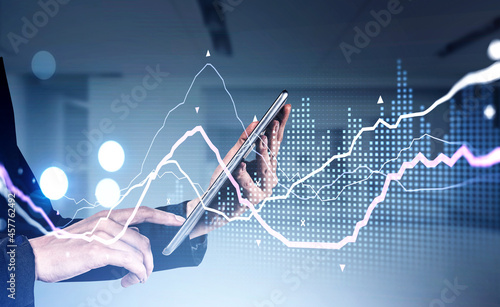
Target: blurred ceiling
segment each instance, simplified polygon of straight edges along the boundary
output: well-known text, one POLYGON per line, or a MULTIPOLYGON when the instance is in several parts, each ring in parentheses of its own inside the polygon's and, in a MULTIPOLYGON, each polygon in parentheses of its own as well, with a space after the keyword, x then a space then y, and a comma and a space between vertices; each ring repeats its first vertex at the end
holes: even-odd
POLYGON ((342 41, 353 45, 355 25, 361 28, 374 19, 369 12, 385 9, 391 1, 367 0, 339 1, 307 1, 219 0, 230 7, 216 24, 203 18, 202 10, 212 9, 204 1, 188 0, 156 0, 134 1, 130 0, 86 1, 73 0, 59 7, 59 12, 25 44, 19 45, 19 53, 15 54, 7 37, 9 32, 20 34, 24 16, 30 20, 41 8, 36 1, 12 1, 2 0, 0 10, 1 51, 9 73, 29 73, 32 56, 39 50, 49 50, 57 59, 57 72, 63 74, 142 73, 145 66, 157 63, 164 64, 172 74, 191 76, 206 60, 204 56, 207 49, 211 49, 212 59, 230 75, 243 75, 247 78, 258 78, 262 76, 330 76, 338 78, 360 78, 380 75, 388 64, 392 69, 397 58, 402 58, 415 83, 427 84, 449 84, 470 70, 481 68, 491 63, 486 54, 486 48, 493 38, 500 38, 500 31, 490 33, 444 57, 437 55, 446 45, 476 30, 487 26, 500 16, 498 1, 423 1, 401 0, 401 13, 392 16, 391 22, 358 54, 352 54, 352 63, 348 64, 339 47, 342 41), (232 54, 216 50, 210 32, 222 25, 227 31, 232 54))

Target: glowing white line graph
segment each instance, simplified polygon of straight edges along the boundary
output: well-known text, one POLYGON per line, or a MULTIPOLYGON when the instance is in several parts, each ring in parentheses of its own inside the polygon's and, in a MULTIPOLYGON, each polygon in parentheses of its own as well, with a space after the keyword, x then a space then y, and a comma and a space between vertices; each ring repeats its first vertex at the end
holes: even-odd
MULTIPOLYGON (((404 162, 397 173, 392 173, 387 175, 383 190, 381 194, 373 200, 368 209, 363 220, 357 223, 353 235, 346 237, 339 242, 328 243, 322 242, 304 242, 290 241, 270 227, 262 218, 258 213, 252 203, 242 197, 238 184, 232 176, 227 170, 217 148, 211 142, 201 126, 197 126, 193 130, 189 131, 180 139, 176 142, 171 151, 159 164, 157 169, 148 176, 148 180, 145 183, 145 188, 135 208, 134 212, 125 224, 123 230, 113 239, 105 240, 95 235, 89 237, 85 236, 93 233, 93 230, 84 234, 69 234, 59 229, 51 233, 60 238, 81 238, 89 241, 96 240, 105 244, 112 244, 121 238, 130 224, 144 197, 151 183, 156 177, 162 166, 172 163, 176 164, 181 172, 186 176, 192 185, 195 185, 182 170, 176 161, 169 161, 175 151, 187 138, 193 136, 196 132, 201 133, 203 137, 216 156, 220 164, 224 166, 224 170, 232 184, 235 186, 238 198, 240 202, 250 208, 261 225, 272 235, 289 247, 305 248, 339 249, 349 243, 355 242, 359 232, 362 227, 366 226, 373 211, 376 205, 384 200, 391 181, 395 181, 401 179, 406 169, 414 168, 419 162, 431 168, 443 163, 451 167, 462 157, 465 157, 468 163, 474 167, 489 167, 500 162, 500 146, 487 155, 476 158, 466 146, 462 146, 451 158, 441 153, 436 159, 430 161, 420 153, 410 162, 404 162)), ((99 220, 94 229, 98 226, 99 222, 108 218, 111 211, 109 211, 108 216, 99 220)), ((232 218, 225 216, 229 221, 232 218)), ((209 210, 212 208, 205 208, 209 210)))
MULTIPOLYGON (((213 145, 201 126, 197 126, 193 130, 189 131, 180 139, 176 143, 169 154, 164 158, 148 181, 142 195, 145 195, 150 184, 154 177, 154 173, 159 171, 162 166, 170 163, 174 163, 178 166, 181 173, 185 174, 176 161, 170 161, 168 160, 179 146, 189 137, 198 132, 202 134, 203 137, 216 156, 220 164, 224 165, 224 169, 229 179, 235 188, 240 203, 244 204, 253 212, 255 217, 266 230, 266 231, 289 247, 308 248, 339 249, 349 243, 355 242, 359 232, 362 227, 366 226, 373 211, 376 205, 384 200, 391 182, 401 179, 405 170, 413 168, 419 163, 423 163, 426 167, 433 168, 442 163, 446 164, 451 167, 462 157, 465 157, 471 166, 476 167, 489 167, 500 162, 500 146, 487 155, 479 157, 475 157, 466 146, 462 146, 451 158, 441 153, 436 159, 430 161, 420 153, 410 162, 404 162, 398 173, 394 173, 388 174, 381 194, 373 200, 368 209, 364 219, 356 224, 353 235, 346 237, 339 242, 328 243, 322 242, 304 242, 290 241, 270 227, 259 214, 253 204, 248 200, 243 198, 237 182, 227 170, 217 148, 213 145)), ((94 235, 88 239, 95 239, 106 244, 112 244, 123 234, 133 218, 132 215, 124 226, 123 232, 113 239, 108 240, 104 240, 94 235)), ((240 218, 230 218, 222 212, 222 215, 229 221, 235 220, 240 218)), ((208 207, 202 202, 206 209, 220 214, 218 211, 208 207)), ((142 201, 142 196, 133 212, 135 213, 142 201)), ((106 219, 102 217, 99 222, 106 219)))
MULTIPOLYGON (((345 153, 333 156, 325 162, 322 166, 296 181, 288 188, 284 198, 289 197, 295 187, 300 184, 311 187, 303 182, 318 173, 335 160, 347 157, 351 155, 354 149, 356 143, 363 133, 369 131, 373 131, 381 124, 390 129, 396 129, 402 120, 408 118, 412 118, 424 116, 433 110, 438 106, 452 98, 458 91, 468 86, 476 84, 488 83, 500 78, 500 62, 496 62, 488 67, 478 71, 469 73, 457 82, 446 95, 440 98, 436 101, 426 110, 419 112, 401 115, 397 120, 395 124, 391 125, 382 119, 378 119, 374 125, 370 127, 365 127, 360 130, 357 135, 353 138, 349 151, 345 153)), ((121 190, 134 189, 137 185, 130 187, 133 182, 142 174, 144 164, 149 154, 155 140, 158 135, 164 127, 168 118, 172 112, 185 103, 190 92, 198 76, 208 67, 212 68, 221 80, 225 90, 231 100, 237 118, 244 129, 244 125, 238 115, 235 102, 232 96, 228 90, 225 81, 216 68, 208 62, 194 77, 182 102, 177 105, 167 113, 162 126, 157 131, 149 147, 145 157, 142 163, 140 173, 132 179, 128 186, 121 190)), ((259 206, 259 210, 264 207, 267 201, 282 199, 283 196, 272 196, 263 200, 262 204, 259 206)), ((281 169, 278 164, 278 169, 284 173, 281 169)), ((117 204, 121 203, 122 197, 117 204)), ((221 211, 219 214, 224 215, 221 211)))
POLYGON ((201 73, 208 67, 212 68, 218 76, 222 83, 225 91, 229 97, 232 103, 236 118, 237 118, 245 132, 245 126, 239 116, 237 110, 235 102, 231 94, 227 88, 226 84, 224 79, 219 72, 211 63, 206 63, 203 67, 194 77, 184 97, 183 101, 179 103, 173 108, 168 112, 164 119, 162 126, 158 129, 153 138, 148 149, 141 165, 140 173, 134 177, 126 188, 122 189, 122 191, 128 189, 135 180, 142 174, 145 162, 158 135, 162 131, 166 124, 167 120, 172 112, 176 110, 180 106, 184 105, 190 93, 195 82, 201 73))
POLYGON ((352 235, 346 237, 338 242, 307 242, 291 241, 287 239, 282 235, 270 227, 250 206, 250 208, 254 213, 256 218, 266 231, 289 247, 300 248, 339 249, 348 244, 355 242, 361 229, 367 225, 373 211, 377 205, 385 199, 390 183, 401 179, 406 170, 414 168, 420 162, 430 169, 442 163, 452 167, 460 158, 464 157, 471 167, 488 167, 500 163, 500 147, 495 148, 492 152, 484 156, 478 157, 474 156, 466 146, 463 146, 451 157, 441 154, 433 160, 428 160, 423 154, 419 153, 412 161, 403 163, 400 169, 397 173, 391 173, 387 175, 383 188, 382 193, 374 199, 368 208, 363 219, 356 224, 352 235))
POLYGON ((287 198, 295 186, 302 183, 311 177, 325 169, 329 164, 338 159, 349 157, 353 151, 356 143, 363 133, 369 131, 373 131, 381 124, 390 129, 396 129, 403 119, 421 117, 426 115, 440 105, 449 100, 459 91, 471 85, 489 83, 500 78, 500 61, 494 63, 487 68, 474 72, 469 73, 459 80, 448 92, 448 93, 437 100, 428 108, 424 111, 406 114, 399 116, 395 124, 390 124, 379 118, 373 126, 367 127, 363 127, 356 135, 353 139, 349 150, 342 154, 335 155, 330 158, 320 167, 292 184, 284 196, 272 196, 263 200, 262 207, 267 201, 287 198))
MULTIPOLYGON (((435 102, 431 107, 424 111, 400 116, 395 124, 391 125, 384 121, 379 119, 374 126, 362 128, 353 140, 349 152, 339 155, 334 156, 327 161, 323 166, 310 173, 296 182, 293 183, 284 198, 287 198, 295 186, 303 182, 323 169, 330 163, 336 159, 346 157, 350 155, 357 141, 363 132, 375 130, 380 123, 390 129, 394 129, 398 127, 402 119, 414 117, 424 116, 441 104, 448 100, 457 92, 464 87, 474 84, 486 82, 490 82, 498 78, 499 74, 499 64, 498 62, 483 70, 469 74, 457 82, 447 94, 435 102)), ((283 196, 268 197, 264 202, 275 199, 283 199, 283 196)), ((152 180, 145 180, 144 182, 146 186, 145 190, 146 192, 152 180)), ((257 214, 256 217, 263 226, 265 222, 257 214)), ((138 207, 137 205, 133 214, 127 223, 129 223, 135 214, 138 207)), ((138 203, 142 202, 144 195, 144 191, 138 203)), ((151 178, 150 176, 155 173, 151 173, 147 178, 151 178)), ((281 240, 278 233, 276 237, 281 240)), ((256 214, 254 207, 253 214, 256 214)), ((231 180, 231 174, 228 174, 231 180)), ((124 197, 128 194, 128 190, 124 197)), ((252 209, 252 205, 248 206, 252 209)), ((269 229, 270 232, 273 229, 269 229)), ((191 184, 193 183, 189 180, 191 184)))

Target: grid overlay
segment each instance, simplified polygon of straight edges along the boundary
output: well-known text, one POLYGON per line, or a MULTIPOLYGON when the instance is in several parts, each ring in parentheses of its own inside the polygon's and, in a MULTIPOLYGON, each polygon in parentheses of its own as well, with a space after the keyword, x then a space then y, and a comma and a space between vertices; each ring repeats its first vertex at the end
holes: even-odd
MULTIPOLYGON (((420 164, 412 170, 407 170, 400 184, 392 182, 385 200, 375 209, 367 226, 362 228, 356 242, 347 245, 340 250, 290 249, 270 235, 253 219, 248 222, 233 222, 215 233, 212 240, 229 258, 237 254, 257 263, 262 269, 298 265, 312 255, 322 255, 328 264, 322 273, 328 275, 339 270, 338 265, 345 262, 350 266, 351 274, 375 273, 381 271, 397 273, 408 267, 418 270, 424 263, 433 262, 436 266, 451 265, 453 257, 458 257, 455 243, 464 231, 474 232, 479 228, 498 229, 500 225, 498 178, 499 166, 486 169, 471 168, 465 160, 461 160, 453 168, 443 165, 430 169, 420 164), (444 189, 460 183, 464 186, 444 189), (255 241, 262 240, 259 247, 255 241)), ((420 152, 430 159, 442 152, 450 157, 465 141, 474 151, 475 156, 485 154, 500 144, 500 133, 493 120, 486 120, 483 111, 486 105, 494 104, 493 87, 487 85, 465 89, 447 104, 448 109, 443 114, 443 120, 449 127, 449 132, 435 136, 454 144, 445 144, 422 135, 434 133, 433 125, 426 117, 405 119, 396 130, 380 126, 373 132, 364 133, 358 140, 351 156, 335 161, 321 172, 296 187, 288 199, 266 203, 260 214, 272 227, 290 240, 320 242, 336 242, 351 234, 356 223, 364 218, 368 205, 381 193, 386 174, 397 172, 403 162, 410 161, 420 152), (410 148, 411 141, 418 137, 410 148)), ((298 177, 302 177, 321 166, 332 155, 348 151, 353 138, 362 127, 372 125, 373 110, 363 110, 352 104, 325 106, 321 116, 313 118, 315 99, 312 94, 292 103, 294 107, 287 128, 287 138, 280 151, 278 177, 282 186, 275 189, 275 195, 285 194, 286 190, 298 177), (317 128, 320 121, 340 121, 345 121, 344 130, 317 128), (343 107, 347 112, 345 118, 331 118, 334 110, 343 107)), ((396 62, 395 99, 378 105, 378 115, 389 123, 394 123, 400 115, 416 112, 414 92, 408 84, 408 72, 402 68, 402 60, 396 62)), ((318 93, 318 101, 332 99, 327 94, 318 93)), ((464 242, 472 248, 482 242, 464 242)), ((374 105, 379 97, 373 97, 374 105)), ((419 111, 426 107, 418 105, 419 111)))

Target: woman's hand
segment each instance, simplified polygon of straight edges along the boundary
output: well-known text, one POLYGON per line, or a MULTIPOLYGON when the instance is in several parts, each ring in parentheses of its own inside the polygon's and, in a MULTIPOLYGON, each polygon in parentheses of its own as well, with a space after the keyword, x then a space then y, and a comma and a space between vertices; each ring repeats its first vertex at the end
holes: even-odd
MULTIPOLYGON (((283 137, 286 123, 291 111, 291 105, 285 105, 275 119, 270 124, 265 133, 256 144, 256 150, 258 154, 255 160, 248 162, 242 162, 232 175, 242 189, 243 196, 255 205, 271 195, 278 182, 276 173, 277 165, 277 160, 276 160, 283 137)), ((225 188, 221 189, 221 200, 209 205, 214 208, 224 213, 230 217, 240 216, 246 209, 246 205, 240 205, 235 189, 229 180, 226 184, 225 188), (228 197, 229 192, 234 192, 234 196, 228 197)), ((190 239, 206 234, 214 229, 225 225, 228 221, 220 215, 206 210, 207 218, 201 220, 190 235, 190 239)), ((246 140, 257 124, 257 122, 252 122, 241 135, 238 141, 228 153, 223 160, 226 165, 246 140)), ((187 206, 187 212, 188 216, 199 202, 199 198, 189 202, 187 206)), ((210 184, 212 184, 223 170, 219 164, 212 176, 210 184)))
MULTIPOLYGON (((137 228, 129 227, 118 241, 108 246, 95 240, 88 242, 81 238, 59 239, 54 235, 47 235, 29 240, 35 256, 35 272, 37 280, 48 282, 55 282, 68 279, 94 269, 110 265, 122 267, 130 272, 122 278, 121 283, 124 288, 139 282, 145 282, 153 270, 153 259, 149 239, 139 233, 137 228)), ((126 222, 132 214, 134 208, 113 210, 108 218, 100 222, 93 234, 107 240, 114 238, 122 231, 126 222)), ((146 207, 140 207, 132 220, 131 225, 147 222, 170 226, 181 226, 185 219, 170 213, 146 207)), ((74 234, 82 234, 93 230, 99 219, 107 217, 108 211, 103 211, 66 228, 65 231, 74 234)))

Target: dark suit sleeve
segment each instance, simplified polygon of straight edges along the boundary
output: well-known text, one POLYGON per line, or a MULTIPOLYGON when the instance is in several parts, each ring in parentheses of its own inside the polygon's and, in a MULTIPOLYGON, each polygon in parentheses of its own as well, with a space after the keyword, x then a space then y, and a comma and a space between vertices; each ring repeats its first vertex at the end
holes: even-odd
MULTIPOLYGON (((53 209, 50 201, 43 194, 28 164, 17 146, 13 109, 2 57, 0 60, 0 164, 4 166, 13 184, 32 200, 38 207, 42 208, 50 220, 57 228, 73 224, 80 220, 72 220, 63 218, 53 209)), ((141 233, 150 239, 154 258, 155 271, 188 266, 197 266, 203 258, 206 250, 207 244, 206 236, 191 240, 186 240, 171 256, 164 256, 160 253, 179 228, 144 223, 138 226, 141 233)), ((82 281, 105 280, 120 278, 128 272, 121 268, 109 266, 101 269, 93 270, 68 281, 82 281)), ((16 216, 16 235, 22 235, 26 239, 33 238, 44 235, 39 229, 26 222, 22 217, 16 216)), ((16 196, 18 204, 28 215, 45 229, 50 231, 50 227, 41 214, 36 212, 26 203, 16 196)), ((34 275, 34 260, 29 242, 25 240, 24 248, 18 251, 18 257, 26 256, 23 261, 24 267, 34 275)), ((186 217, 186 203, 181 204, 163 207, 158 209, 177 214, 186 217)), ((0 218, 7 220, 7 201, 0 195, 0 218)), ((27 279, 22 279, 23 286, 17 289, 29 289, 26 295, 33 292, 33 283, 27 279)), ((0 234, 5 235, 5 230, 0 229, 0 234)), ((0 282, 5 282, 2 273, 0 282)), ((0 262, 1 267, 5 267, 4 262, 0 262)), ((0 249, 0 256, 4 251, 0 249)))

